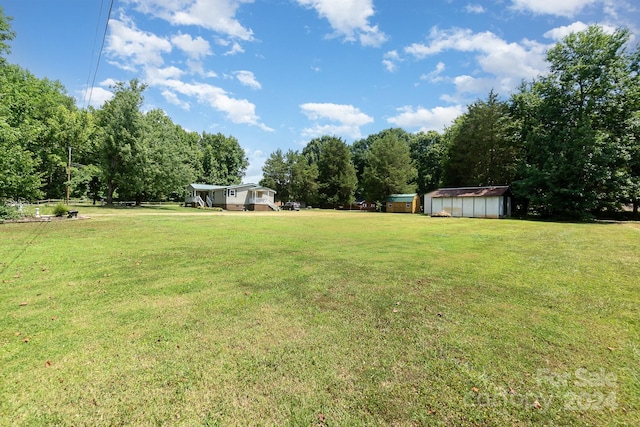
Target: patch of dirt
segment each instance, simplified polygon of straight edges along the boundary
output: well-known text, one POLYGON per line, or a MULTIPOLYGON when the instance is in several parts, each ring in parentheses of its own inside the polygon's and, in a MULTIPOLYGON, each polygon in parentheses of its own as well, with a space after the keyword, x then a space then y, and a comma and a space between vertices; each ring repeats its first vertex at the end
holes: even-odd
POLYGON ((26 217, 18 219, 12 220, 5 220, 1 223, 9 224, 7 223, 36 223, 57 221, 73 221, 78 220, 89 219, 92 217, 79 215, 78 214, 77 218, 69 218, 66 216, 57 217, 55 216, 44 215, 39 217, 26 217))

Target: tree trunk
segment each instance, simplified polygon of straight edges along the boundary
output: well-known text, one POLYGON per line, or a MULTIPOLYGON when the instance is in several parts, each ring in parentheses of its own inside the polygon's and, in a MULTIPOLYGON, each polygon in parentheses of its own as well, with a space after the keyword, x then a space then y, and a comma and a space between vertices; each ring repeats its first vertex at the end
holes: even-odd
POLYGON ((107 191, 106 204, 110 206, 113 205, 113 194, 115 189, 114 186, 113 181, 108 181, 107 184, 107 191))

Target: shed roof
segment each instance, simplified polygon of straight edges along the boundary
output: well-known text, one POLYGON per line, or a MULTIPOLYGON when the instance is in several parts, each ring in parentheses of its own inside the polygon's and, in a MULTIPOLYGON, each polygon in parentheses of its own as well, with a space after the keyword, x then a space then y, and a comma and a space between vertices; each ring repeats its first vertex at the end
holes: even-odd
POLYGON ((387 198, 387 202, 412 202, 417 195, 418 194, 412 193, 414 194, 393 194, 388 196, 387 198))
POLYGON ((483 187, 472 187, 450 188, 441 188, 425 195, 432 198, 455 197, 488 197, 508 195, 511 194, 509 186, 487 186, 483 187))

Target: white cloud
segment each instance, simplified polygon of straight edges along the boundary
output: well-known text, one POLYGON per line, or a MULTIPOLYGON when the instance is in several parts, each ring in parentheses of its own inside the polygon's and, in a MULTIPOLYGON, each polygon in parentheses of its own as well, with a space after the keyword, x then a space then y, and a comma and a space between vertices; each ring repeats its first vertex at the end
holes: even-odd
POLYGON ((559 16, 570 17, 574 16, 584 8, 602 0, 512 0, 512 8, 519 11, 530 12, 537 14, 545 14, 559 16))
POLYGON ((152 85, 163 82, 168 79, 179 79, 185 72, 174 66, 169 67, 163 68, 147 67, 145 71, 145 80, 147 84, 152 85))
POLYGON ((166 39, 149 32, 138 30, 133 22, 122 15, 121 20, 111 19, 109 23, 110 32, 106 49, 107 53, 118 60, 129 62, 118 66, 125 69, 135 68, 135 66, 158 66, 162 65, 164 61, 162 55, 171 51, 172 47, 171 43, 166 39))
POLYGON ((472 75, 482 74, 476 77, 459 76, 453 80, 458 93, 450 98, 460 103, 462 93, 478 93, 487 91, 493 88, 500 92, 509 92, 515 89, 522 80, 530 80, 546 72, 545 52, 550 46, 529 40, 523 40, 518 43, 505 41, 491 32, 475 33, 468 29, 455 28, 448 30, 440 30, 434 27, 430 34, 428 43, 414 43, 406 47, 403 51, 419 60, 451 50, 456 51, 477 54, 473 59, 479 68, 473 71, 472 75))
POLYGON ((516 88, 511 85, 512 81, 510 79, 482 78, 473 77, 468 75, 461 75, 456 77, 452 80, 457 92, 452 95, 443 95, 441 99, 448 102, 455 103, 461 103, 469 101, 466 97, 467 94, 488 94, 492 89, 500 93, 509 92, 516 88))
POLYGON ((208 42, 199 36, 194 39, 188 34, 179 34, 174 36, 170 39, 172 43, 187 54, 191 58, 197 60, 212 53, 208 42))
POLYGON ((239 53, 243 53, 245 52, 241 45, 239 43, 235 42, 234 42, 231 48, 224 53, 225 56, 234 55, 239 53))
POLYGON ((254 89, 261 89, 261 85, 256 79, 252 71, 241 70, 234 72, 235 76, 240 83, 246 86, 250 87, 254 89))
POLYGON ((110 100, 113 96, 112 92, 101 87, 91 87, 93 88, 88 88, 81 91, 81 99, 88 104, 96 108, 100 108, 106 101, 110 100))
MULTIPOLYGON (((555 28, 544 33, 544 37, 551 39, 555 41, 559 41, 563 39, 570 34, 580 32, 586 30, 589 26, 581 21, 577 21, 569 25, 555 28)), ((613 34, 615 32, 616 28, 612 26, 600 25, 604 32, 609 34, 613 34)))
POLYGON ((401 57, 396 50, 392 50, 387 52, 384 54, 382 63, 389 72, 395 72, 397 69, 397 63, 402 61, 401 57))
POLYGON ((486 12, 486 11, 482 5, 476 4, 467 4, 465 8, 466 13, 481 14, 486 12))
POLYGON ((375 120, 354 106, 329 103, 306 103, 299 106, 303 113, 311 120, 316 122, 325 120, 337 123, 327 124, 322 124, 318 123, 312 127, 303 129, 303 135, 307 137, 315 137, 325 135, 345 135, 354 138, 361 138, 360 126, 371 123, 375 120))
POLYGON ((439 132, 443 131, 445 127, 450 125, 455 119, 464 113, 465 109, 462 105, 456 105, 448 107, 437 107, 430 109, 419 107, 405 106, 397 110, 401 113, 396 116, 388 118, 387 121, 394 125, 407 128, 419 128, 419 131, 426 132, 430 130, 435 130, 439 132))
POLYGON ((589 26, 581 21, 577 21, 567 26, 558 27, 548 31, 544 33, 544 37, 557 41, 561 40, 568 35, 575 32, 579 32, 585 30, 589 26))
POLYGON ((369 19, 374 15, 373 0, 295 0, 302 6, 315 9, 319 16, 327 19, 335 32, 334 36, 340 36, 344 37, 346 41, 354 41, 359 40, 363 46, 379 46, 387 40, 387 36, 379 29, 377 25, 369 25, 369 19))
POLYGON ((190 110, 190 105, 188 102, 180 100, 177 95, 173 92, 168 90, 164 90, 163 92, 162 90, 162 96, 170 103, 178 106, 188 111, 190 110))
MULTIPOLYGON (((163 54, 171 52, 173 43, 188 54, 191 59, 187 63, 192 71, 210 77, 216 74, 212 72, 205 73, 204 67, 198 59, 209 52, 209 44, 200 37, 193 38, 189 35, 178 35, 169 40, 144 31, 140 31, 130 19, 122 16, 121 20, 110 20, 111 32, 107 49, 110 55, 120 61, 117 65, 127 70, 136 71, 139 66, 144 72, 146 83, 160 89, 163 96, 167 101, 186 109, 190 107, 189 102, 179 99, 179 95, 196 99, 199 103, 207 105, 225 114, 228 119, 234 123, 254 125, 268 132, 273 130, 261 122, 259 117, 255 112, 255 105, 246 99, 240 99, 230 96, 224 89, 204 83, 186 83, 180 80, 186 72, 174 66, 162 67, 164 62, 163 54)), ((235 76, 244 84, 256 88, 261 86, 250 72, 241 71, 235 76)), ((148 6, 162 6, 160 0, 138 1, 148 6)), ((240 2, 214 0, 213 6, 223 4, 227 5, 233 3, 237 6, 240 2)), ((201 0, 190 5, 195 8, 202 6, 201 0)), ((171 8, 184 3, 169 2, 171 8)))
POLYGON ((253 41, 253 31, 244 27, 236 18, 237 9, 244 3, 253 3, 253 0, 179 0, 175 1, 159 0, 129 0, 136 5, 138 10, 142 12, 165 20, 174 25, 194 25, 215 31, 225 36, 246 41, 253 41))
POLYGON ((446 68, 445 64, 442 62, 438 62, 435 69, 429 73, 425 74, 422 74, 420 77, 421 80, 425 80, 429 81, 433 83, 439 82, 443 80, 443 77, 441 76, 442 72, 444 72, 446 68))
POLYGON ((108 78, 99 83, 100 86, 105 87, 115 87, 115 86, 118 82, 114 79, 112 78, 108 78))
POLYGON ((157 85, 165 88, 174 93, 178 93, 188 97, 196 98, 200 103, 208 105, 217 110, 226 114, 227 118, 234 123, 247 124, 257 126, 266 131, 274 130, 260 122, 260 118, 255 114, 255 105, 246 99, 239 99, 230 97, 224 89, 204 83, 188 83, 173 79, 166 79, 168 80, 155 82, 157 85))

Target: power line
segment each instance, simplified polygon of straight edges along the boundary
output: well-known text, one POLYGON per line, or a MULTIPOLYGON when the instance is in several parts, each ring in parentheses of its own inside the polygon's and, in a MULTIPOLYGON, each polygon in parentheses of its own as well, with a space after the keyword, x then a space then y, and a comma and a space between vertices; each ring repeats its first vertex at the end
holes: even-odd
MULTIPOLYGON (((85 105, 85 108, 90 105, 93 89, 95 82, 100 63, 101 57, 103 50, 109 23, 114 1, 115 0, 110 0, 110 4, 102 36, 102 39, 97 61, 93 77, 89 91, 89 96, 87 101, 85 105)), ((102 0, 101 1, 101 5, 100 16, 102 11, 102 0)), ((95 39, 94 41, 94 48, 95 46, 95 39)), ((97 27, 96 28, 96 35, 97 33, 97 27)), ((93 51, 92 53, 92 59, 93 57, 93 51)))
POLYGON ((101 18, 102 16, 103 4, 103 0, 101 0, 100 5, 99 13, 96 25, 90 58, 90 65, 86 83, 86 89, 84 93, 83 106, 85 109, 87 106, 87 100, 89 89, 89 82, 91 81, 91 77, 93 70, 93 59, 94 57, 96 44, 99 32, 101 18))

